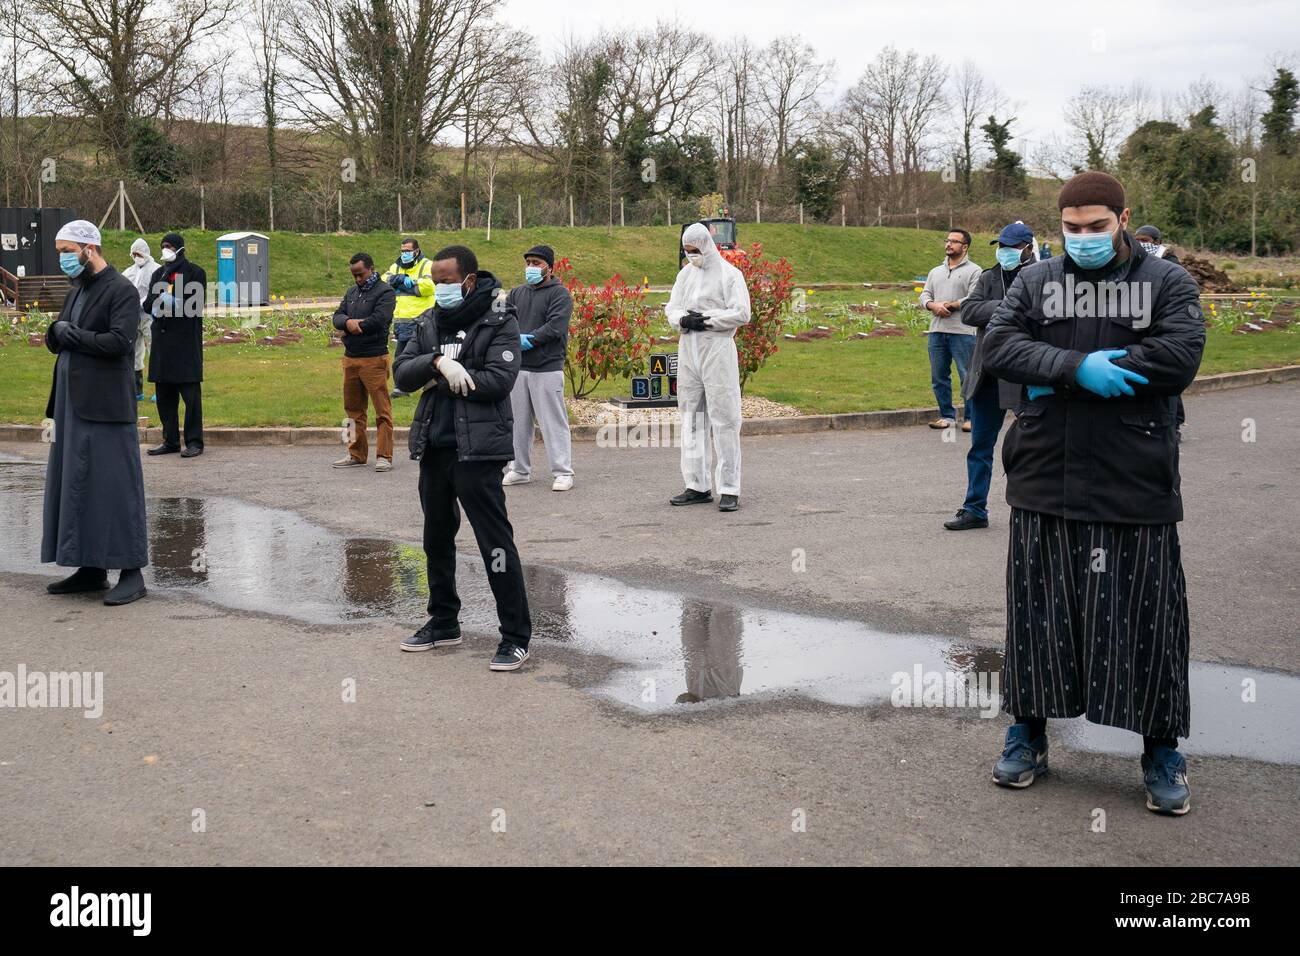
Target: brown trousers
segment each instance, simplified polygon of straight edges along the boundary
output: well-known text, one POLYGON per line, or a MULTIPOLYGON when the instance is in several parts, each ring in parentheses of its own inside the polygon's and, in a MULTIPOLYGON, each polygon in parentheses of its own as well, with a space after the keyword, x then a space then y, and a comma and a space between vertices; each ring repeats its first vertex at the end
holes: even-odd
POLYGON ((367 434, 367 395, 374 407, 377 429, 377 457, 392 461, 394 438, 391 399, 388 384, 390 358, 386 355, 362 358, 342 357, 344 410, 355 426, 353 440, 348 447, 350 456, 355 460, 365 462, 369 454, 367 434))

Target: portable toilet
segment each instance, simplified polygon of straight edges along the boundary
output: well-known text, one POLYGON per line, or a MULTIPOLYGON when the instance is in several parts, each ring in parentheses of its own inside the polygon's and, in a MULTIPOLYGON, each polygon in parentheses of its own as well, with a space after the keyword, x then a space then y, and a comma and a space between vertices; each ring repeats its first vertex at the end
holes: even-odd
POLYGON ((267 236, 253 232, 237 232, 218 236, 217 304, 234 306, 269 305, 269 240, 267 236))

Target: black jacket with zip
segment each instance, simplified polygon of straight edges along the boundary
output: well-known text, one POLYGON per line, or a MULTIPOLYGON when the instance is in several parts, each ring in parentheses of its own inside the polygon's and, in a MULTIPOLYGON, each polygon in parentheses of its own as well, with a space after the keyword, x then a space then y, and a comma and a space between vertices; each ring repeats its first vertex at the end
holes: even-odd
POLYGON ((1150 256, 1126 233, 1129 258, 1102 271, 1084 271, 1067 254, 1023 268, 987 326, 983 367, 997 378, 1023 385, 1052 386, 1054 393, 1018 405, 1016 419, 1004 437, 1002 458, 1007 477, 1007 500, 1011 506, 1076 520, 1138 524, 1168 524, 1182 520, 1178 437, 1172 400, 1192 381, 1200 365, 1206 334, 1197 284, 1182 267, 1150 256), (1074 375, 1088 354, 1103 349, 1127 349, 1114 364, 1146 376, 1148 385, 1132 384, 1135 395, 1104 398, 1077 385, 1074 375), (1128 303, 1114 290, 1125 287, 1128 303))
POLYGON ((150 291, 141 307, 146 313, 153 315, 154 302, 163 291, 172 294, 175 300, 173 306, 151 320, 152 337, 149 355, 148 380, 155 383, 195 383, 203 380, 203 320, 206 298, 206 272, 182 254, 170 263, 163 263, 155 271, 150 282, 150 291))
POLYGON ((997 387, 1000 408, 1012 410, 1021 399, 1022 386, 999 380, 987 372, 983 364, 987 325, 1019 273, 1027 264, 1023 264, 1010 272, 1004 271, 1000 265, 995 265, 982 273, 974 290, 964 302, 958 316, 962 323, 977 328, 976 341, 963 384, 963 397, 968 403, 982 387, 997 387))
POLYGON ((436 402, 453 402, 458 461, 507 460, 514 458, 511 391, 520 369, 520 332, 514 309, 500 293, 501 285, 492 273, 480 269, 474 289, 458 308, 447 310, 438 305, 419 316, 415 334, 396 358, 394 370, 395 387, 409 393, 423 389, 409 432, 408 444, 412 460, 418 460, 425 451, 436 402), (446 325, 462 329, 466 333, 456 359, 473 378, 475 388, 463 397, 451 392, 446 379, 433 366, 446 325))
POLYGON ((397 295, 388 284, 376 281, 370 288, 364 291, 354 283, 345 294, 332 319, 333 326, 344 332, 342 339, 347 357, 356 358, 386 356, 388 352, 388 341, 397 295), (346 324, 349 319, 359 320, 361 332, 357 333, 346 332, 346 324))

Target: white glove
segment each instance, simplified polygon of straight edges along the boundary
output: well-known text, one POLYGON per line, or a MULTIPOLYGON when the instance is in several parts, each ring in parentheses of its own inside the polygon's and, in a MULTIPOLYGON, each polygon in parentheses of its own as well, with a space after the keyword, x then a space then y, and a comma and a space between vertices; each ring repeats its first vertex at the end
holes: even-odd
POLYGON ((472 378, 465 368, 455 360, 445 356, 441 356, 436 363, 436 370, 447 380, 450 390, 455 394, 466 396, 470 391, 476 389, 472 378))

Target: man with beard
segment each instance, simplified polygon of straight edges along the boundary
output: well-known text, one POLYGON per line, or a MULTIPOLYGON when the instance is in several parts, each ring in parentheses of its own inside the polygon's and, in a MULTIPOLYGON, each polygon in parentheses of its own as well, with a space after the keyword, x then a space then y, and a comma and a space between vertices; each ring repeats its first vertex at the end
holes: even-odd
POLYGON ((125 605, 146 594, 141 568, 148 563, 144 486, 140 461, 132 362, 140 321, 140 302, 136 288, 103 259, 100 231, 90 222, 77 219, 64 225, 55 236, 61 269, 72 282, 58 317, 47 330, 46 345, 57 357, 46 415, 53 423, 45 486, 41 561, 79 569, 73 575, 46 586, 51 595, 108 590, 108 569, 121 569, 118 582, 103 599, 108 606, 125 605))
POLYGON ((984 366, 998 378, 1029 387, 1002 446, 1011 523, 1007 570, 1007 617, 1003 709, 1015 716, 992 777, 1002 787, 1027 787, 1047 768, 1046 718, 1079 717, 1143 735, 1142 767, 1149 810, 1180 815, 1191 808, 1186 766, 1176 741, 1190 732, 1188 607, 1177 525, 1182 518, 1177 435, 1171 401, 1195 378, 1206 336, 1197 285, 1183 268, 1149 255, 1126 229, 1130 215, 1121 183, 1103 172, 1084 172, 1066 183, 1058 196, 1065 254, 1021 272, 988 325, 984 366))

